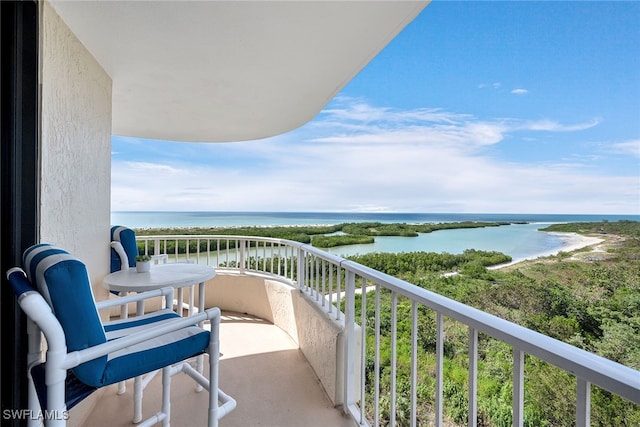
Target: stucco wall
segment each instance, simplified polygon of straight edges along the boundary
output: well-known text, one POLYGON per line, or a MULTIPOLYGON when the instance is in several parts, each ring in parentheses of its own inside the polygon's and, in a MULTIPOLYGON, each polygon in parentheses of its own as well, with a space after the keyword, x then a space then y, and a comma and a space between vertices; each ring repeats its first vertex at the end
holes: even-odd
POLYGON ((41 68, 42 96, 41 161, 40 240, 61 246, 77 256, 86 263, 97 299, 105 299, 106 293, 100 285, 102 278, 108 273, 110 210, 110 181, 112 84, 111 79, 65 24, 48 3, 41 3, 41 68))
MULTIPOLYGON (((110 181, 112 84, 111 79, 65 24, 48 3, 40 3, 41 69, 41 116, 40 241, 55 244, 68 250, 86 263, 96 299, 107 298, 108 292, 101 287, 102 279, 109 271, 110 181)), ((73 409, 68 424, 72 426, 81 426, 100 394, 96 393, 73 409)))

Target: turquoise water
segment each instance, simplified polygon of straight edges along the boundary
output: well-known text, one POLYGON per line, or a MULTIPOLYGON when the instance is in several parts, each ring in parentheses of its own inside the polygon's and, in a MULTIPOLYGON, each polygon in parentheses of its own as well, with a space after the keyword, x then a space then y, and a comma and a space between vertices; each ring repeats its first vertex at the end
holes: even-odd
POLYGON ((509 255, 515 260, 524 259, 559 250, 565 245, 565 241, 561 236, 538 231, 549 224, 564 222, 640 220, 640 215, 576 215, 520 214, 388 213, 323 213, 259 212, 112 212, 111 218, 112 224, 125 225, 136 228, 173 227, 216 227, 333 224, 351 222, 420 223, 469 221, 504 222, 527 222, 527 224, 514 224, 505 226, 474 229, 443 230, 421 235, 417 237, 376 237, 375 244, 363 245, 351 245, 330 249, 329 252, 344 256, 374 252, 404 252, 423 251, 460 253, 467 249, 498 251, 509 255))
POLYGON ((545 253, 556 252, 566 243, 559 235, 537 231, 551 223, 531 223, 529 224, 515 224, 504 226, 473 229, 442 230, 413 237, 376 237, 376 242, 372 245, 352 245, 328 249, 328 251, 337 255, 346 256, 371 252, 411 252, 416 251, 461 253, 466 249, 473 249, 502 252, 509 255, 515 260, 525 259, 545 253))

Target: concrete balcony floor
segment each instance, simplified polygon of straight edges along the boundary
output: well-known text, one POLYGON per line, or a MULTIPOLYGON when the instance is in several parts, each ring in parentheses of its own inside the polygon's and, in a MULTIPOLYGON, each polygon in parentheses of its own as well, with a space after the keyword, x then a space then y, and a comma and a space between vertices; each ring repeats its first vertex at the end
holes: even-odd
MULTIPOLYGON (((220 388, 237 400, 238 404, 236 409, 220 421, 220 427, 237 427, 260 426, 350 427, 356 425, 334 407, 325 393, 312 369, 292 339, 277 326, 258 318, 241 314, 225 312, 222 317, 221 328, 220 388)), ((207 409, 207 392, 196 393, 193 381, 187 375, 179 374, 172 378, 171 425, 182 427, 206 425, 207 409)), ((85 424, 95 427, 107 427, 132 426, 133 405, 132 400, 132 381, 128 381, 125 395, 116 395, 116 385, 107 388, 85 424)), ((145 418, 158 411, 161 403, 161 375, 156 375, 145 391, 143 414, 145 418)))

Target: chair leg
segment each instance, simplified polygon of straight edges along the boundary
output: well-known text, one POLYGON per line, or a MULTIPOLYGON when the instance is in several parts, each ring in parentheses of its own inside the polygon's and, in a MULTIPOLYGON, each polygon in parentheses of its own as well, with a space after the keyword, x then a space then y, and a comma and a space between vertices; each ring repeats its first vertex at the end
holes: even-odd
POLYGON ((211 319, 211 323, 210 340, 208 349, 209 357, 209 406, 208 427, 218 427, 218 413, 219 409, 218 394, 218 388, 219 384, 218 380, 219 368, 219 330, 220 318, 219 315, 211 319))
MULTIPOLYGON (((204 368, 204 355, 199 355, 196 360, 196 369, 198 373, 203 374, 204 368)), ((203 386, 196 382, 196 386, 195 391, 199 393, 203 390, 203 386)))
POLYGON ((138 376, 134 378, 133 392, 134 410, 133 423, 139 423, 142 419, 142 410, 143 388, 143 376, 138 376))
POLYGON ((170 400, 171 396, 171 385, 172 367, 170 366, 162 369, 162 385, 163 389, 162 396, 162 411, 166 417, 163 420, 163 427, 170 427, 171 408, 171 404, 170 400))
POLYGON ((31 412, 31 415, 27 421, 27 427, 40 427, 42 422, 32 415, 34 414, 38 414, 41 409, 39 400, 33 379, 30 374, 30 370, 29 368, 28 377, 28 408, 31 412))
MULTIPOLYGON (((67 410, 65 400, 65 389, 66 369, 48 368, 46 373, 47 393, 47 418, 49 418, 46 422, 46 427, 62 427, 66 426, 67 414, 67 410)), ((48 352, 48 361, 54 365, 60 355, 48 352)))
MULTIPOLYGON (((127 319, 128 317, 128 304, 124 304, 120 306, 121 313, 120 311, 120 318, 123 319, 127 319)), ((118 387, 117 394, 120 395, 124 394, 126 391, 126 386, 125 381, 122 381, 118 383, 118 387)), ((127 296, 127 292, 121 292, 121 296, 123 297, 127 296)), ((140 421, 139 419, 138 422, 140 421)))

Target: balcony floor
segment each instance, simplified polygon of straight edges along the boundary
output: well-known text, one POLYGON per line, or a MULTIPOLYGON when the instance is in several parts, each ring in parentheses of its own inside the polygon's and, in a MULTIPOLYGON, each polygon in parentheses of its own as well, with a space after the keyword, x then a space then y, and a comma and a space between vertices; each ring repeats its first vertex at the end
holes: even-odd
MULTIPOLYGON (((339 427, 356 425, 332 405, 311 368, 293 340, 283 331, 269 322, 250 316, 233 313, 223 313, 221 327, 220 388, 237 400, 238 404, 236 409, 220 421, 221 427, 272 426, 339 427)), ((194 383, 188 376, 181 374, 172 378, 171 421, 173 425, 182 427, 206 425, 207 407, 207 392, 195 393, 194 383)), ((96 407, 87 419, 87 424, 96 427, 132 426, 132 382, 128 381, 125 395, 117 395, 115 385, 106 389, 96 407)), ((161 375, 157 375, 145 390, 144 407, 144 417, 150 416, 159 409, 161 400, 161 375)))

